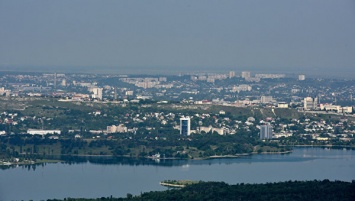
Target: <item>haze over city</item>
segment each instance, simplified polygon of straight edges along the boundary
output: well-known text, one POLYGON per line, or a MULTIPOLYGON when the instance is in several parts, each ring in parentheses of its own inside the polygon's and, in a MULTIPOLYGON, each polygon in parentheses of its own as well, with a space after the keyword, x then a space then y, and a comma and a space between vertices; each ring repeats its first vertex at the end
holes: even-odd
POLYGON ((91 0, 0 0, 0 201, 15 200, 84 201, 104 200, 111 201, 154 200, 288 200, 354 201, 355 195, 355 0, 299 0, 295 1, 275 0, 107 0, 103 1, 91 0))
POLYGON ((310 1, 283 1, 279 0, 261 1, 216 1, 212 0, 182 1, 80 1, 0 1, 0 71, 20 70, 25 71, 85 71, 93 73, 174 73, 190 71, 210 71, 247 70, 261 72, 284 72, 314 74, 320 74, 328 76, 351 77, 355 75, 354 67, 355 43, 355 2, 351 0, 337 1, 320 0, 310 1))

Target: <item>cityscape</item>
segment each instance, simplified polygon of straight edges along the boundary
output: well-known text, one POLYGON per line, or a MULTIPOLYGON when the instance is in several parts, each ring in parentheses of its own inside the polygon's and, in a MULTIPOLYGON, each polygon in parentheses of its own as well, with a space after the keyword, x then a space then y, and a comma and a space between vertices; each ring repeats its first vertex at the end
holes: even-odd
MULTIPOLYGON (((253 134, 253 139, 270 140, 285 146, 297 144, 340 145, 354 147, 355 124, 353 108, 355 101, 352 96, 355 91, 354 80, 306 78, 306 75, 266 74, 253 74, 247 70, 239 73, 231 71, 224 74, 185 74, 153 77, 149 75, 115 75, 71 74, 55 73, 51 74, 37 73, 3 73, 0 79, 3 84, 0 91, 2 108, 0 133, 4 139, 13 138, 14 133, 26 136, 45 136, 56 140, 69 138, 86 140, 116 139, 120 134, 137 135, 146 135, 153 139, 166 139, 166 135, 178 134, 182 137, 188 137, 197 134, 217 134, 221 136, 234 135, 246 132, 253 134)), ((29 153, 15 149, 6 157, 20 156, 24 154, 34 154, 34 149, 29 153)), ((93 153, 100 155, 112 155, 110 152, 93 153)), ((184 157, 195 158, 183 150, 184 157)), ((134 153, 138 155, 151 156, 147 153, 134 153)), ((9 163, 8 158, 1 163, 9 163)))
POLYGON ((255 0, 251 1, 233 0, 172 0, 132 1, 110 0, 42 1, 0 0, 0 201, 25 200, 70 201, 147 201, 248 200, 252 201, 277 200, 353 201, 355 197, 355 53, 355 5, 353 0, 331 1, 317 0, 307 1, 255 0))
MULTIPOLYGON (((257 74, 247 71, 237 72, 231 71, 227 73, 213 74, 205 73, 172 75, 166 76, 136 75, 41 73, 1 72, 0 100, 1 110, 0 123, 0 133, 1 153, 0 166, 3 170, 19 167, 34 167, 50 163, 67 162, 74 157, 81 157, 85 161, 85 157, 114 157, 117 162, 122 163, 121 157, 135 161, 151 160, 150 164, 163 165, 172 160, 204 160, 237 158, 260 154, 291 154, 297 146, 304 147, 336 148, 353 150, 355 143, 355 115, 353 109, 355 102, 352 96, 355 90, 354 80, 309 78, 304 74, 299 75, 277 74, 257 74)), ((182 181, 164 181, 164 185, 177 185, 182 181)))

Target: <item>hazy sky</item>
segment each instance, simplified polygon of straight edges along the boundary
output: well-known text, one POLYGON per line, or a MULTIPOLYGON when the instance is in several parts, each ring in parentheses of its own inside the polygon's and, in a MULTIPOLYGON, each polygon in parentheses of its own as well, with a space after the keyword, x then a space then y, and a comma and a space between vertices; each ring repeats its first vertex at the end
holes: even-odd
POLYGON ((285 70, 294 68, 319 70, 338 69, 344 73, 352 73, 355 77, 355 0, 205 0, 156 0, 146 1, 124 0, 108 0, 100 1, 82 0, 34 1, 0 0, 0 70, 13 66, 48 66, 48 68, 58 67, 99 66, 112 67, 147 68, 158 67, 175 70, 179 67, 187 69, 201 70, 219 67, 226 69, 246 69, 250 67, 285 70))

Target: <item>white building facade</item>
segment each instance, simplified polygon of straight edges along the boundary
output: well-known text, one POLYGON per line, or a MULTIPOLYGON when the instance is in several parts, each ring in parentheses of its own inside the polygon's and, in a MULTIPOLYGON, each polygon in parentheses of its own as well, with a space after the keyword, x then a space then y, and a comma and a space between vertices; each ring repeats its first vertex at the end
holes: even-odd
POLYGON ((261 125, 260 128, 260 139, 272 139, 273 134, 273 130, 271 129, 273 129, 271 125, 267 124, 268 125, 261 125))
POLYGON ((190 131, 190 118, 186 117, 182 117, 184 118, 180 118, 180 135, 187 136, 189 136, 191 134, 190 131))

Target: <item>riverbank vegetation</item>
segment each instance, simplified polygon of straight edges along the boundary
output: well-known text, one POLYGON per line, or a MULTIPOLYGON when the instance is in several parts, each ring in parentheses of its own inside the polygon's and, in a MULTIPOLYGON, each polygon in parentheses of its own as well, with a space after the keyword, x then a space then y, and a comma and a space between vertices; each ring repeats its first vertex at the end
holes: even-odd
POLYGON ((239 135, 222 136, 217 134, 194 135, 187 137, 183 137, 178 134, 169 134, 163 133, 157 137, 151 137, 141 134, 132 135, 126 134, 116 135, 115 139, 77 139, 73 138, 51 139, 47 136, 14 135, 8 136, 1 136, 0 145, 0 154, 3 159, 18 158, 22 160, 38 160, 49 159, 60 156, 108 156, 138 158, 145 158, 160 153, 160 159, 204 159, 218 157, 237 157, 245 154, 260 153, 277 153, 289 151, 289 147, 280 146, 276 143, 268 142, 264 142, 250 137, 251 132, 246 132, 239 135))
MULTIPOLYGON (((246 184, 242 183, 234 185, 230 185, 222 182, 201 182, 187 186, 181 189, 175 189, 158 192, 149 192, 136 196, 128 193, 126 198, 122 198, 104 197, 95 199, 73 198, 69 198, 63 199, 69 201, 85 201, 108 200, 118 200, 122 201, 129 200, 149 200, 153 201, 178 200, 194 201, 203 200, 245 200, 256 201, 273 200, 277 201, 279 200, 298 201, 302 200, 323 201, 353 201, 355 196, 355 182, 330 181, 328 180, 318 181, 292 181, 261 184, 246 184)), ((60 201, 58 200, 47 200, 50 201, 60 201)))

